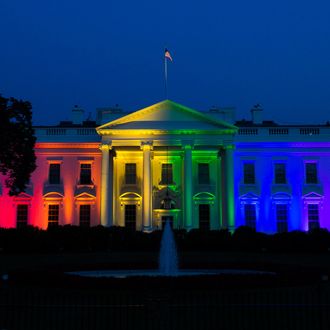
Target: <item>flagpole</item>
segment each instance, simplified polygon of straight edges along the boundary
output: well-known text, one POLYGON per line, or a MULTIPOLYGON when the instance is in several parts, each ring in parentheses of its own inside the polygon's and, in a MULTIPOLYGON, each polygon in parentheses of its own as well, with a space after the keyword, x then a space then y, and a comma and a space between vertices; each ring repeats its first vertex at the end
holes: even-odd
POLYGON ((168 97, 167 92, 167 60, 165 55, 164 58, 164 68, 165 72, 164 70, 165 78, 165 99, 166 101, 168 97))

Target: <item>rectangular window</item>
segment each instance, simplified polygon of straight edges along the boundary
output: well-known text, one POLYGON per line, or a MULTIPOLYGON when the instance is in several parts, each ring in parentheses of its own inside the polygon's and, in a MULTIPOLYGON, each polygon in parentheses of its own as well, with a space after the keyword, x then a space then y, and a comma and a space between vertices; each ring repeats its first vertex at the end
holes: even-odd
POLYGON ((21 204, 17 205, 17 211, 16 215, 17 227, 18 228, 26 227, 28 223, 28 205, 24 204, 21 204))
POLYGON ((88 185, 92 184, 91 175, 91 164, 82 163, 81 165, 80 163, 80 184, 84 185, 88 185))
POLYGON ((209 184, 209 164, 207 163, 199 163, 198 166, 198 183, 201 184, 209 184))
POLYGON ((136 184, 136 164, 134 163, 126 163, 125 166, 125 184, 136 184))
POLYGON ((136 229, 136 205, 125 205, 125 227, 129 229, 130 230, 135 231, 136 229))
POLYGON ((255 164, 253 163, 244 163, 244 184, 255 184, 255 164))
POLYGON ((173 182, 173 171, 172 164, 170 163, 164 163, 163 165, 162 163, 161 181, 162 184, 172 184, 173 182))
POLYGON ((79 222, 80 226, 87 227, 91 226, 90 225, 91 211, 91 206, 89 205, 80 205, 79 220, 79 222))
POLYGON ((308 204, 308 229, 311 230, 320 228, 319 219, 319 205, 317 204, 308 204))
POLYGON ((275 166, 275 184, 286 184, 286 167, 284 163, 276 163, 275 166))
POLYGON ((287 232, 288 230, 288 205, 286 204, 277 204, 276 207, 276 214, 277 228, 277 232, 281 233, 283 232, 287 232))
POLYGON ((210 205, 208 204, 200 204, 199 207, 199 229, 202 230, 210 230, 210 205))
POLYGON ((60 184, 60 164, 58 163, 54 163, 56 164, 50 164, 49 167, 49 184, 60 184))
POLYGON ((305 163, 306 182, 306 184, 316 184, 318 183, 317 178, 317 164, 315 163, 305 163))
POLYGON ((244 208, 245 220, 245 225, 254 229, 256 229, 256 205, 254 204, 245 204, 244 208))
POLYGON ((58 226, 59 222, 59 205, 57 204, 52 204, 48 206, 48 227, 51 227, 58 226))

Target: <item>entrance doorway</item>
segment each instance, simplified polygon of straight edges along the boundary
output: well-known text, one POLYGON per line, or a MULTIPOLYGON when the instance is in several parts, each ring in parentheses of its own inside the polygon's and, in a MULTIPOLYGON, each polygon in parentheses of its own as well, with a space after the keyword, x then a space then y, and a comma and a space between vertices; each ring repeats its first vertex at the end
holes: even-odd
POLYGON ((205 230, 210 230, 210 205, 208 204, 200 204, 199 207, 199 226, 200 230, 207 231, 205 230))
POLYGON ((127 204, 126 206, 125 204, 125 227, 129 229, 130 230, 135 231, 136 229, 136 206, 135 204, 129 205, 131 204, 127 204))
POLYGON ((165 227, 166 221, 168 221, 169 222, 172 229, 173 229, 173 218, 175 217, 171 216, 163 216, 161 217, 162 225, 162 229, 166 228, 165 227))

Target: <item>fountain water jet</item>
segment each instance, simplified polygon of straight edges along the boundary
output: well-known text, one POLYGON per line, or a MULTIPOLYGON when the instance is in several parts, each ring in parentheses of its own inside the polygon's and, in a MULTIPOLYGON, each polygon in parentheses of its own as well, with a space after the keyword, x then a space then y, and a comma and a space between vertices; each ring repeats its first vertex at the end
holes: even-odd
POLYGON ((159 274, 166 276, 176 276, 178 273, 178 261, 176 245, 172 229, 169 221, 166 221, 165 228, 162 236, 161 243, 159 258, 159 274))

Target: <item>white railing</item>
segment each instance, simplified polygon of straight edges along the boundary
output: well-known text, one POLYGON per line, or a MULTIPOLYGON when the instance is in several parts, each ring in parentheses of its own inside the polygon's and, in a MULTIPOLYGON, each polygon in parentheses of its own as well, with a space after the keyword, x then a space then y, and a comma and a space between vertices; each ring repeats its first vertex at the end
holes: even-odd
POLYGON ((268 140, 294 140, 311 141, 314 139, 318 141, 324 140, 325 141, 330 141, 330 127, 325 126, 315 127, 298 127, 300 126, 286 127, 280 126, 278 127, 243 127, 239 128, 238 132, 235 139, 239 141, 248 140, 259 140, 263 139, 268 140))
POLYGON ((35 127, 35 134, 37 138, 37 141, 41 142, 46 141, 83 141, 88 142, 97 141, 101 140, 100 136, 97 133, 95 128, 87 128, 83 127, 77 128, 55 127, 35 127))

